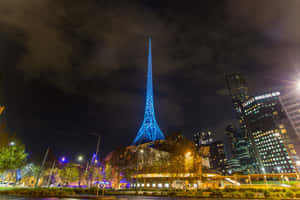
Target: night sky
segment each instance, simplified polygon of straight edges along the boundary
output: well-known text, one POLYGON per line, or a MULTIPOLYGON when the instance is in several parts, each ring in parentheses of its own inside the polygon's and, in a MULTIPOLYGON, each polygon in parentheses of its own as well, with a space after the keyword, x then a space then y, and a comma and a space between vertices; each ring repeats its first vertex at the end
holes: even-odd
POLYGON ((1 103, 7 107, 1 119, 11 132, 15 132, 22 140, 31 154, 41 154, 49 146, 57 156, 64 155, 86 154, 93 152, 96 146, 96 138, 89 134, 93 133, 102 134, 101 152, 105 154, 117 147, 131 144, 143 120, 145 97, 148 37, 152 36, 152 44, 156 118, 164 134, 181 133, 190 138, 197 131, 207 129, 217 130, 217 137, 222 139, 224 127, 235 119, 230 97, 225 88, 224 73, 240 72, 248 79, 251 95, 286 87, 296 79, 300 63, 300 25, 300 0, 209 0, 205 1, 145 0, 0 0, 0 54, 1 80, 1 103))

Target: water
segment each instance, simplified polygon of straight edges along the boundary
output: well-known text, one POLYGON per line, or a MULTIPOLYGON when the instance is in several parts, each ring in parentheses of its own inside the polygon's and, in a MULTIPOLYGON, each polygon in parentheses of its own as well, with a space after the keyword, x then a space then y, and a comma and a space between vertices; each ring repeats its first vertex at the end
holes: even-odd
MULTIPOLYGON (((117 199, 115 200, 200 200, 197 198, 188 198, 164 197, 160 197, 142 196, 117 196, 117 199)), ((67 198, 35 198, 21 197, 5 196, 1 196, 0 194, 0 200, 79 200, 79 199, 67 198)), ((81 199, 82 200, 89 200, 87 199, 81 199)), ((205 199, 201 198, 199 199, 203 200, 205 199)), ((227 200, 229 200, 228 198, 227 200)))

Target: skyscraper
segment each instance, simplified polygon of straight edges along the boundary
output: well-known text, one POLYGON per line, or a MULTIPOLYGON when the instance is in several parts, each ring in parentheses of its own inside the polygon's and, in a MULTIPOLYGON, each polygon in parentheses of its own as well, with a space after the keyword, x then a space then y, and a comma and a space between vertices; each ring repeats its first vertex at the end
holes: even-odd
POLYGON ((280 95, 280 101, 289 120, 290 120, 291 124, 294 129, 297 137, 291 138, 294 140, 299 141, 300 139, 300 90, 298 89, 299 90, 290 91, 282 95, 280 95))
POLYGON ((217 141, 215 142, 214 142, 209 145, 210 151, 210 157, 209 155, 210 160, 210 164, 211 168, 216 170, 224 174, 226 173, 226 161, 225 154, 224 143, 220 142, 222 141, 217 141))
POLYGON ((149 37, 149 42, 148 63, 147 82, 146 103, 145 108, 144 119, 135 139, 134 138, 133 144, 140 144, 143 142, 149 142, 159 140, 164 140, 165 138, 157 123, 155 116, 154 108, 153 93, 152 71, 152 65, 151 44, 151 40, 149 37))
POLYGON ((254 161, 255 160, 251 157, 251 153, 250 151, 251 147, 248 138, 244 136, 244 134, 240 131, 242 130, 235 127, 231 124, 226 127, 225 131, 225 135, 226 135, 228 140, 227 151, 226 150, 227 156, 227 164, 228 172, 233 173, 241 173, 246 174, 253 173, 256 171, 253 165, 254 161))
POLYGON ((232 99, 233 106, 236 113, 237 121, 238 119, 241 128, 234 130, 234 133, 230 133, 230 129, 226 130, 226 134, 231 142, 230 146, 232 155, 231 154, 232 158, 228 158, 228 163, 234 163, 232 172, 241 172, 245 174, 254 173, 255 169, 253 168, 255 160, 254 161, 252 146, 247 134, 247 129, 244 116, 242 113, 242 103, 246 101, 249 98, 248 93, 248 88, 246 80, 242 77, 240 73, 232 73, 225 76, 227 88, 232 99), (240 165, 239 169, 236 167, 238 162, 240 165))
POLYGON ((242 112, 244 116, 250 140, 254 150, 257 168, 260 169, 260 173, 288 173, 295 172, 296 165, 293 159, 291 158, 295 152, 289 136, 292 130, 279 100, 280 92, 274 92, 253 97, 242 104, 242 112))
POLYGON ((233 73, 225 75, 225 77, 227 88, 232 99, 233 105, 237 113, 239 113, 239 109, 241 104, 246 100, 248 99, 248 88, 246 80, 242 77, 240 73, 233 73))

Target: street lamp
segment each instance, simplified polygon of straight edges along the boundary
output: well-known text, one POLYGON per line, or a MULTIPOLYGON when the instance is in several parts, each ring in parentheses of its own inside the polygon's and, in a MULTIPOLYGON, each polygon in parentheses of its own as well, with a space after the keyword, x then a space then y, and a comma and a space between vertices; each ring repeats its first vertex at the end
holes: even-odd
POLYGON ((296 83, 296 88, 300 90, 300 81, 299 81, 297 82, 296 83))
POLYGON ((83 156, 79 155, 81 156, 78 156, 77 160, 79 161, 77 162, 82 162, 83 160, 83 156))
POLYGON ((60 160, 61 163, 67 163, 68 161, 66 157, 64 155, 60 160))
POLYGON ((11 146, 15 146, 16 145, 14 141, 12 141, 8 144, 11 146))
POLYGON ((81 183, 82 171, 82 164, 81 163, 83 162, 84 158, 82 155, 79 155, 77 158, 78 163, 79 161, 79 167, 78 165, 79 170, 78 185, 79 189, 81 187, 81 183))
POLYGON ((191 152, 187 152, 185 156, 187 157, 185 158, 189 158, 191 156, 191 152))
POLYGON ((267 185, 266 172, 265 168, 263 167, 262 166, 262 171, 264 175, 264 180, 266 185, 267 185))

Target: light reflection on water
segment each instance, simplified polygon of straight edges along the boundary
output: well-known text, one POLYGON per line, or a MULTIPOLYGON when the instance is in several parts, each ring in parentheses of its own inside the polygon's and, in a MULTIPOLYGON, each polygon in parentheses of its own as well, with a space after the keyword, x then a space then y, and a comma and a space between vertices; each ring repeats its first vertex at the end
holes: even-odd
MULTIPOLYGON (((117 199, 115 200, 200 200, 197 198, 184 198, 164 197, 160 197, 142 196, 117 196, 117 199)), ((1 196, 0 194, 0 200, 87 200, 89 199, 84 199, 64 198, 29 198, 21 197, 5 196, 1 196)), ((206 200, 202 198, 201 200, 206 200)), ((229 200, 231 199, 227 199, 225 200, 229 200)))
POLYGON ((88 200, 86 199, 81 199, 65 198, 34 198, 22 197, 6 196, 1 196, 0 194, 0 200, 88 200))

